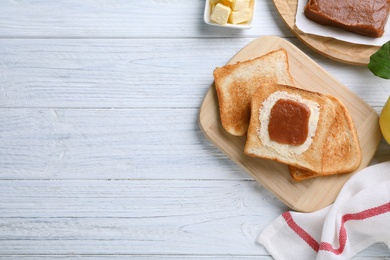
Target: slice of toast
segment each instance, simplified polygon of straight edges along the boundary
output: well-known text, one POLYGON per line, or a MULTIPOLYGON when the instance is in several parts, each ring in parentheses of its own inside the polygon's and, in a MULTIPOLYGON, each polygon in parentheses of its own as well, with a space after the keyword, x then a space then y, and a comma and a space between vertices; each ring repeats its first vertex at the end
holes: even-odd
POLYGON ((250 105, 253 93, 258 87, 265 83, 277 83, 289 85, 293 85, 293 78, 290 76, 287 52, 283 49, 279 49, 271 52, 263 56, 250 60, 217 68, 213 72, 218 99, 221 121, 223 128, 229 133, 236 136, 244 136, 247 131, 250 119, 250 105))
POLYGON ((362 158, 359 140, 352 118, 351 118, 347 109, 338 99, 332 96, 327 96, 332 100, 336 110, 334 121, 329 131, 324 147, 324 152, 323 167, 330 170, 329 171, 320 173, 312 172, 293 167, 289 167, 291 177, 296 181, 300 181, 314 177, 348 173, 353 171, 358 168, 361 162, 362 158))
POLYGON ((246 144, 244 150, 245 154, 253 157, 257 157, 274 160, 305 171, 314 172, 320 175, 328 175, 337 172, 343 172, 352 170, 356 165, 360 164, 361 158, 360 148, 354 126, 345 108, 337 99, 318 93, 283 85, 267 84, 261 87, 253 95, 251 111, 252 114, 248 131, 246 144), (280 99, 291 99, 307 105, 310 109, 310 120, 308 126, 309 132, 307 139, 303 145, 297 145, 281 144, 270 139, 268 132, 269 112, 272 108, 273 104, 280 99))
POLYGON ((347 1, 331 0, 309 0, 304 10, 304 13, 307 18, 322 25, 327 25, 340 28, 349 31, 363 35, 376 38, 383 35, 390 9, 390 0, 378 0, 374 1, 370 0, 351 0, 347 1))

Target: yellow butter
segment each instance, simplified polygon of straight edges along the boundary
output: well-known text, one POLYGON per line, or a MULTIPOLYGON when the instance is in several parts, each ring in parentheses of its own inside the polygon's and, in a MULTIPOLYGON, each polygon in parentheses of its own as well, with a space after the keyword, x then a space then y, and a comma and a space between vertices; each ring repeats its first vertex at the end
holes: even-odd
POLYGON ((238 11, 232 11, 230 14, 228 22, 233 24, 237 24, 249 21, 250 20, 252 15, 252 11, 251 8, 245 8, 238 11))
POLYGON ((229 7, 231 7, 232 4, 234 0, 210 0, 210 2, 211 6, 215 6, 216 4, 220 3, 229 7))
POLYGON ((238 11, 249 7, 250 1, 251 0, 234 0, 232 3, 231 7, 233 11, 238 11))
POLYGON ((211 20, 219 24, 223 25, 227 24, 231 11, 230 7, 227 6, 220 3, 217 3, 213 9, 210 18, 211 20))

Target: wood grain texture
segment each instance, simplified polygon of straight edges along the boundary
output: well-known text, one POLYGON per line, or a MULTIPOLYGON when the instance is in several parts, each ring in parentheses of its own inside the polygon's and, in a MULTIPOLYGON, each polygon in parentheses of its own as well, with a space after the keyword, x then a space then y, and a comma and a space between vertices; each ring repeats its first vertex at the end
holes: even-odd
MULTIPOLYGON (((388 82, 372 76, 367 69, 336 62, 320 55, 303 44, 285 25, 272 1, 258 0, 253 29, 237 30, 207 26, 202 20, 204 0, 147 0, 139 1, 117 0, 52 1, 44 0, 5 0, 0 2, 0 259, 200 259, 272 259, 262 246, 254 243, 254 239, 263 228, 287 208, 274 196, 206 140, 198 125, 199 108, 212 82, 212 69, 224 64, 236 53, 254 39, 264 35, 276 35, 291 41, 340 81, 379 112, 390 93, 388 82)), ((355 259, 390 257, 386 244, 378 243, 357 255, 355 259)), ((390 147, 382 141, 375 156, 375 162, 390 160, 390 147)))
MULTIPOLYGON (((287 166, 273 161, 256 158, 251 158, 243 154, 246 138, 242 137, 235 137, 223 130, 220 122, 217 97, 214 86, 212 84, 200 109, 199 122, 202 130, 208 139, 264 186, 272 192, 287 205, 292 209, 305 212, 312 212, 323 208, 331 204, 336 198, 343 185, 354 173, 310 179, 300 182, 296 182, 292 180, 287 166)), ((283 48, 287 51, 290 71, 296 87, 331 95, 337 97, 347 108, 355 124, 359 138, 362 155, 362 163, 355 172, 364 168, 369 165, 376 151, 381 138, 381 134, 378 124, 378 115, 370 106, 326 72, 318 65, 292 44, 280 38, 272 36, 266 36, 254 40, 237 53, 228 63, 231 64, 261 56, 278 49, 283 48)))
POLYGON ((216 38, 225 37, 229 38, 256 37, 267 31, 278 36, 286 35, 291 37, 293 35, 280 19, 275 19, 278 15, 273 3, 269 1, 258 1, 252 29, 243 31, 234 29, 218 28, 204 24, 203 16, 205 0, 146 0, 142 1, 112 0, 105 1, 97 0, 85 0, 81 2, 76 0, 61 0, 54 2, 38 0, 32 1, 20 0, 16 1, 10 0, 0 1, 0 9, 2 13, 0 19, 0 38, 92 38, 158 38, 206 38, 211 37, 216 38))
MULTIPOLYGON (((213 80, 212 72, 215 67, 225 65, 231 57, 254 39, 250 38, 236 38, 228 40, 229 48, 220 48, 228 43, 224 37, 207 39, 125 39, 121 40, 101 39, 4 39, 0 40, 0 107, 49 108, 191 108, 199 108, 204 96, 213 80)), ((324 69, 372 106, 379 112, 388 96, 389 90, 389 82, 376 77, 366 68, 334 62, 312 51, 297 39, 289 39, 290 42, 297 46, 315 61, 321 64, 324 69)))
POLYGON ((365 65, 369 63, 369 57, 380 48, 379 47, 359 44, 354 44, 350 43, 327 37, 323 37, 302 32, 295 24, 295 18, 297 10, 298 0, 273 0, 274 3, 279 13, 287 25, 295 35, 310 47, 323 55, 335 60, 356 65, 365 65))
POLYGON ((0 179, 160 179, 250 179, 244 173, 211 145, 206 142, 197 125, 198 108, 196 109, 33 109, 0 109, 0 179))
POLYGON ((151 255, 167 255, 174 254, 195 255, 200 254, 222 255, 226 254, 237 255, 267 255, 266 251, 255 244, 255 239, 261 229, 268 224, 263 218, 274 218, 281 213, 284 208, 279 201, 253 181, 111 181, 107 180, 97 181, 0 181, 0 208, 4 209, 0 218, 0 237, 2 254, 28 254, 33 247, 35 254, 65 254, 69 252, 76 254, 128 254, 139 255, 147 253, 151 255), (5 210, 9 205, 13 205, 19 210, 5 210), (28 215, 28 219, 21 217, 28 215))
MULTIPOLYGON (((274 196, 253 181, 154 181, 66 180, 47 180, 23 181, 0 181, 0 208, 4 209, 0 218, 0 230, 1 252, 3 256, 22 256, 33 251, 35 256, 66 255, 71 251, 73 256, 99 255, 108 257, 112 255, 143 257, 151 256, 164 258, 194 256, 216 258, 223 258, 227 253, 231 257, 267 257, 267 252, 254 243, 256 236, 269 222, 264 219, 273 219, 287 209, 274 196), (8 206, 13 204, 13 210, 8 206)), ((379 256, 388 255, 383 245, 377 244, 370 249, 369 254, 379 256)))

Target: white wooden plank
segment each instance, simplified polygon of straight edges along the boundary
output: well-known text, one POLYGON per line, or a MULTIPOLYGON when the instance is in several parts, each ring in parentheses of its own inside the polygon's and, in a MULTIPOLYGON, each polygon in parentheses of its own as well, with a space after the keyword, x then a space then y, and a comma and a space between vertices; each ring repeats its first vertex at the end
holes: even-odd
POLYGON ((253 181, 171 181, 0 181, 1 210, 0 221, 0 254, 68 254, 182 254, 197 255, 208 254, 267 255, 264 249, 255 243, 256 236, 266 225, 286 208, 268 192, 253 181))
MULTIPOLYGON (((128 224, 128 228, 147 227, 155 220, 163 230, 166 223, 180 225, 169 220, 176 219, 187 219, 179 226, 183 228, 184 222, 193 221, 198 224, 213 218, 217 223, 219 218, 225 215, 226 219, 252 216, 267 221, 271 220, 279 214, 286 207, 270 193, 254 181, 221 180, 120 180, 24 180, 0 180, 0 196, 5 199, 0 201, 1 212, 0 217, 2 223, 6 219, 10 227, 15 227, 15 232, 7 234, 0 232, 0 239, 10 236, 14 239, 52 239, 54 234, 42 233, 30 233, 28 228, 24 228, 21 222, 37 219, 50 219, 61 222, 61 218, 66 218, 71 222, 74 217, 88 226, 88 219, 102 218, 104 222, 116 218, 117 225, 128 224)), ((94 239, 98 228, 78 232, 78 238, 94 239)), ((113 232, 109 227, 103 235, 111 239, 119 239, 124 234, 113 232)), ((65 239, 76 239, 69 230, 69 233, 60 232, 55 235, 65 239)), ((42 229, 50 229, 43 223, 38 221, 36 225, 42 229)), ((137 234, 127 233, 126 237, 137 236, 137 234)))
MULTIPOLYGON (((0 41, 0 107, 57 107, 110 108, 187 107, 198 108, 213 80, 212 71, 218 66, 222 66, 237 52, 253 39, 228 39, 230 44, 226 44, 227 39, 186 39, 98 40, 72 40, 6 39, 0 41)), ((379 111, 390 94, 389 82, 374 76, 366 67, 359 67, 333 62, 311 51, 297 40, 291 41, 312 57, 333 76, 379 111)))
MULTIPOLYGON (((49 181, 0 181, 0 213, 0 255, 83 255, 133 255, 178 256, 222 256, 226 254, 233 256, 264 256, 268 255, 264 248, 254 242, 259 232, 287 208, 263 188, 253 181, 103 181, 74 181, 53 180, 49 181)), ((358 255, 363 256, 390 256, 390 252, 384 244, 378 243, 358 255)))
MULTIPOLYGON (((198 109, 34 109, 0 109, 0 179, 253 179, 232 162, 205 138, 197 123, 198 109)), ((383 141, 377 154, 378 161, 389 160, 390 146, 383 141)))
POLYGON ((390 146, 382 137, 382 142, 379 144, 378 149, 376 153, 374 158, 373 163, 377 163, 388 161, 390 161, 390 146))
POLYGON ((120 255, 77 255, 71 254, 73 255, 27 255, 29 256, 23 255, 13 255, 1 256, 0 254, 0 259, 72 259, 76 258, 89 259, 130 259, 134 260, 147 259, 170 260, 175 259, 195 260, 204 259, 217 259, 222 260, 235 258, 242 259, 270 260, 274 259, 268 255, 265 256, 261 255, 252 256, 242 255, 235 256, 231 255, 230 256, 220 255, 187 255, 183 254, 177 255, 152 255, 148 254, 138 255, 128 255, 124 254, 120 255))
POLYGON ((143 38, 222 37, 256 37, 263 34, 282 35, 292 35, 279 17, 272 1, 258 1, 253 28, 249 30, 240 30, 210 26, 203 23, 204 0, 145 0, 141 1, 115 0, 106 1, 94 0, 85 0, 81 1, 75 0, 46 1, 38 0, 32 1, 24 0, 20 1, 2 0, 0 4, 0 29, 0 37, 41 37, 45 38, 60 37, 95 38, 114 37, 143 38))
POLYGON ((0 179, 252 179, 204 138, 197 123, 198 109, 150 109, 146 110, 118 109, 105 110, 79 109, 0 109, 0 179))
MULTIPOLYGON (((133 259, 131 260, 148 259, 168 260, 177 259, 194 260, 205 259, 217 259, 221 260, 230 259, 249 259, 266 260, 270 260, 274 259, 273 257, 268 255, 266 256, 258 255, 254 256, 242 255, 232 255, 228 256, 222 255, 198 255, 196 256, 180 254, 182 255, 150 255, 146 254, 140 255, 128 255, 124 254, 120 255, 71 255, 14 255, 0 256, 0 259, 71 259, 77 258, 88 259, 133 259)), ((386 259, 386 255, 372 256, 367 256, 359 254, 351 259, 361 260, 371 260, 386 259)))
MULTIPOLYGON (((51 240, 9 240, 1 241, 4 249, 3 255, 13 255, 17 254, 28 255, 50 255, 55 254, 76 256, 79 255, 100 255, 102 256, 115 254, 122 255, 134 255, 128 252, 137 252, 136 255, 149 255, 156 251, 163 252, 159 255, 193 255, 188 252, 194 252, 201 255, 214 255, 209 253, 208 250, 215 252, 216 250, 208 247, 204 249, 205 245, 201 241, 187 242, 181 242, 176 240, 164 242, 165 238, 161 237, 159 242, 152 241, 111 240, 61 240, 57 239, 51 240), (154 242, 157 244, 149 244, 154 242)), ((230 242, 230 248, 218 245, 223 251, 219 254, 223 256, 229 255, 231 257, 244 255, 248 256, 252 251, 252 255, 268 255, 263 251, 261 247, 256 245, 256 250, 246 249, 238 249, 238 246, 230 242), (234 254, 233 251, 240 251, 242 254, 234 254)), ((217 246, 215 241, 213 245, 217 246)))
MULTIPOLYGON (((275 259, 271 256, 266 256, 258 255, 254 256, 240 255, 232 255, 228 256, 222 255, 205 255, 191 256, 182 254, 174 256, 170 255, 150 255, 146 254, 142 255, 127 255, 124 254, 120 255, 31 255, 25 256, 17 255, 13 255, 1 256, 0 254, 0 259, 72 259, 76 258, 89 259, 130 259, 134 260, 145 259, 171 260, 172 259, 198 260, 201 259, 217 259, 221 260, 230 259, 249 259, 266 260, 270 260, 275 259)), ((359 254, 351 259, 361 260, 371 260, 386 259, 386 255, 372 256, 367 256, 359 254)))
POLYGON ((230 50, 226 50, 227 55, 222 52, 217 54, 217 44, 223 41, 207 40, 203 41, 199 40, 87 40, 0 40, 0 84, 2 92, 0 96, 0 106, 5 107, 133 107, 198 107, 203 99, 207 89, 213 81, 212 72, 217 65, 225 63, 234 53, 234 47, 238 50, 250 40, 234 39, 230 50), (203 55, 206 48, 210 50, 208 56, 203 55))

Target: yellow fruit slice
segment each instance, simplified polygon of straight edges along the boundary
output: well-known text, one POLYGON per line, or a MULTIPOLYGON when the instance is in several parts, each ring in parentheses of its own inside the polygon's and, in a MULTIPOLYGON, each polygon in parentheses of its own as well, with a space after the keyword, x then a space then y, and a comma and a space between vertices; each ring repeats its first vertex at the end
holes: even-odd
POLYGON ((388 144, 389 143, 390 145, 390 95, 382 110, 380 116, 379 125, 380 123, 380 128, 384 137, 388 144))

